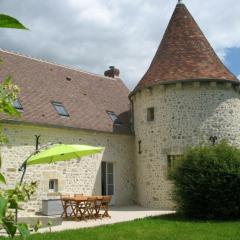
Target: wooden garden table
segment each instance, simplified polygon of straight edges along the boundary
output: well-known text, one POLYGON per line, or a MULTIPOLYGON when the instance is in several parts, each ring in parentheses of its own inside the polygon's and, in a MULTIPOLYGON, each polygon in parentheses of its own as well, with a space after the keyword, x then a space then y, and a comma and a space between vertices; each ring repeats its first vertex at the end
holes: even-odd
POLYGON ((67 212, 67 207, 69 203, 72 204, 72 211, 71 215, 73 214, 75 218, 75 220, 78 220, 78 213, 80 213, 81 217, 85 218, 84 213, 86 213, 81 211, 81 210, 85 205, 85 204, 89 198, 95 198, 100 201, 103 199, 103 196, 79 196, 75 197, 63 197, 62 200, 64 202, 63 206, 65 215, 67 212))

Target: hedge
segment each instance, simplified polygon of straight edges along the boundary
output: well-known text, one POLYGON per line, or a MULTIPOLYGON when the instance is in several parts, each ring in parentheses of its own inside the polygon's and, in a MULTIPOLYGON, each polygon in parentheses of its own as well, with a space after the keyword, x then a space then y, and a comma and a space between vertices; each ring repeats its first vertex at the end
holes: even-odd
POLYGON ((240 151, 238 148, 231 146, 226 142, 222 142, 213 146, 201 146, 188 149, 172 173, 172 177, 175 187, 174 197, 176 202, 178 211, 190 217, 213 219, 227 219, 240 218, 240 151))

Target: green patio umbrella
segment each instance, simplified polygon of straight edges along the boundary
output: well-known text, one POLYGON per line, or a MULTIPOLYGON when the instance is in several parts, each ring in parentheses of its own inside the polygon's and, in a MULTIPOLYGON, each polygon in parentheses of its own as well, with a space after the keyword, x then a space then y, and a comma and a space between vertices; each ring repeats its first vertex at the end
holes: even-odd
MULTIPOLYGON (((19 171, 23 172, 21 177, 20 184, 22 184, 26 171, 28 165, 44 164, 48 164, 60 161, 64 161, 82 157, 85 156, 94 154, 99 153, 103 150, 103 148, 86 145, 75 145, 57 144, 45 150, 43 150, 32 155, 28 158, 27 158, 19 169, 19 171)), ((18 212, 16 208, 16 222, 18 218, 18 212)))
POLYGON ((103 148, 86 145, 75 145, 57 144, 45 150, 43 150, 30 156, 22 165, 20 169, 21 170, 23 171, 23 175, 22 175, 20 183, 22 183, 26 170, 26 169, 28 165, 42 164, 48 164, 60 161, 64 161, 82 157, 85 156, 94 154, 99 153, 103 150, 103 148))
POLYGON ((55 162, 68 160, 94 154, 99 153, 102 151, 102 147, 97 147, 85 145, 70 145, 60 144, 52 147, 46 150, 36 154, 32 156, 28 159, 26 163, 27 165, 42 164, 46 164, 53 163, 55 162))

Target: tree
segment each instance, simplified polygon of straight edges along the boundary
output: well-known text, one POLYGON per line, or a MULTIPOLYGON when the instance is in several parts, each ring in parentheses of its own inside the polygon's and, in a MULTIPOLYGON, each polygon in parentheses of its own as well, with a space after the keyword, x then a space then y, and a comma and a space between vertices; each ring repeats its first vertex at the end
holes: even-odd
MULTIPOLYGON (((24 185, 17 184, 14 189, 0 189, 0 226, 5 229, 7 233, 10 237, 15 237, 17 229, 24 240, 30 234, 28 227, 25 223, 18 223, 16 217, 16 213, 19 208, 20 210, 20 203, 24 202, 29 200, 31 195, 35 192, 36 187, 36 183, 34 182, 30 184, 22 184, 24 185)), ((19 88, 13 84, 10 76, 6 76, 4 80, 0 85, 0 112, 7 115, 12 116, 19 117, 20 113, 14 108, 13 104, 17 97, 19 92, 19 88)), ((25 26, 16 19, 10 16, 4 14, 0 14, 0 28, 11 28, 27 30, 25 26)), ((6 142, 7 140, 0 131, 0 144, 6 142)), ((0 173, 0 182, 6 185, 6 181, 3 174, 0 173)), ((4 62, 0 58, 0 63, 4 62)), ((1 166, 1 157, 0 159, 0 168, 1 166)))
MULTIPOLYGON (((13 103, 17 98, 18 92, 19 94, 19 88, 15 85, 12 82, 12 80, 10 76, 6 76, 4 81, 0 85, 0 112, 4 113, 11 116, 20 116, 20 113, 14 108, 13 103)), ((16 19, 10 16, 4 14, 0 14, 0 28, 12 28, 26 30, 28 29, 20 22, 16 19)), ((1 132, 0 133, 0 144, 6 142, 7 140, 1 132)), ((6 183, 4 176, 0 173, 0 182, 5 183, 6 183)), ((2 63, 3 62, 0 57, 0 63, 2 63)), ((0 168, 1 166, 1 158, 0 160, 0 168)))

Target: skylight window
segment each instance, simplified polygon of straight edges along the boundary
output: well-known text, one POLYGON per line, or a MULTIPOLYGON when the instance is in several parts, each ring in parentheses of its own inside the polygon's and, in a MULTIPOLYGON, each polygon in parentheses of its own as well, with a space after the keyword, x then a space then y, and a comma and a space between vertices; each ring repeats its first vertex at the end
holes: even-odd
POLYGON ((107 111, 107 113, 115 125, 116 124, 122 124, 122 122, 121 121, 115 113, 111 111, 107 111))
POLYGON ((18 110, 22 111, 23 109, 23 105, 22 107, 21 103, 19 99, 16 99, 13 103, 13 107, 18 110))
POLYGON ((53 105, 58 114, 61 116, 69 117, 69 115, 62 103, 56 102, 52 102, 53 105))

